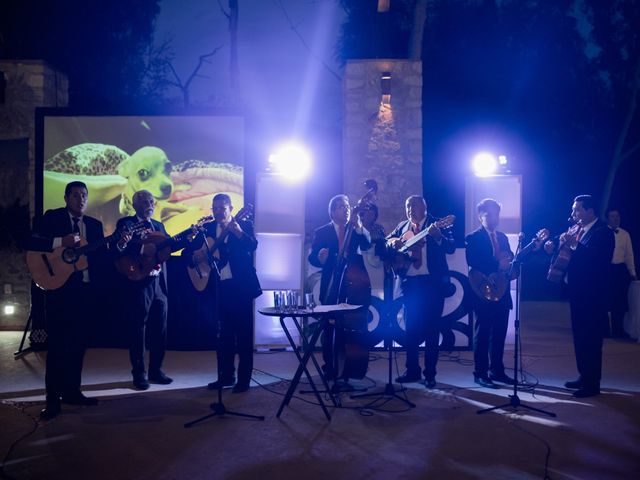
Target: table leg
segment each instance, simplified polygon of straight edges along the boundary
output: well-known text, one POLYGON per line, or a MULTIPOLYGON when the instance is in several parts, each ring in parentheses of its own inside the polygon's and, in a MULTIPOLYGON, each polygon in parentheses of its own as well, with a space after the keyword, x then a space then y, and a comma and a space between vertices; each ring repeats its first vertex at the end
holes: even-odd
MULTIPOLYGON (((285 406, 288 405, 304 372, 320 405, 328 420, 332 419, 316 387, 306 366, 313 353, 313 348, 308 348, 302 357, 298 351, 295 342, 286 326, 285 317, 280 317, 280 322, 284 332, 294 351, 299 362, 299 365, 283 400, 276 415, 279 418, 285 406)), ((307 345, 314 346, 320 335, 322 328, 317 328, 307 345)), ((292 317, 295 322, 295 318, 292 317)))
MULTIPOLYGON (((313 353, 310 358, 314 365, 322 381, 324 387, 332 402, 335 407, 339 406, 337 401, 331 390, 327 381, 313 353)), ((294 323, 299 332, 303 342, 303 348, 305 352, 309 349, 313 350, 315 346, 315 342, 311 345, 307 342, 306 337, 303 332, 302 328, 298 321, 294 317, 294 323)), ((318 325, 316 328, 321 331, 324 327, 324 320, 319 320, 318 325)))

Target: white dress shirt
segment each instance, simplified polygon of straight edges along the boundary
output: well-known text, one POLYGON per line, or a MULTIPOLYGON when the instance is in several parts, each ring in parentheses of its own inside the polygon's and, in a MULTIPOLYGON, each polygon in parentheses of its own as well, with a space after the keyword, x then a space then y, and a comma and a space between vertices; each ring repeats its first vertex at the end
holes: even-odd
POLYGON ((625 230, 619 227, 615 233, 615 247, 611 263, 616 264, 626 264, 628 270, 630 275, 635 277, 636 274, 635 267, 633 249, 631 239, 629 233, 625 230))

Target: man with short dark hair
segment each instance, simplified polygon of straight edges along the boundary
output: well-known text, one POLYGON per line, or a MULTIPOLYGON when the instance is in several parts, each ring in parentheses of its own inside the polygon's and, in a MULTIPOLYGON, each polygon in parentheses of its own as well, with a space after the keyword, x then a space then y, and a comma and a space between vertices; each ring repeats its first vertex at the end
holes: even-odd
MULTIPOLYGON (((216 296, 214 313, 218 328, 217 360, 218 364, 218 378, 206 387, 212 390, 233 386, 233 393, 241 393, 249 391, 253 368, 254 327, 253 300, 263 293, 254 266, 254 254, 258 244, 251 221, 236 219, 233 215, 233 205, 229 195, 221 193, 215 195, 212 200, 212 210, 214 221, 205 225, 204 237, 214 239, 218 248, 212 253, 217 263, 217 272, 207 286, 210 294, 216 296), (237 382, 236 377, 235 358, 238 354, 237 382)), ((182 256, 188 256, 203 246, 203 236, 199 235, 184 251, 182 256)))
POLYGON ((410 264, 402 282, 406 336, 405 346, 406 350, 406 371, 395 380, 400 383, 418 382, 424 373, 425 385, 429 390, 436 386, 436 369, 439 353, 439 337, 445 294, 450 284, 450 278, 446 255, 455 252, 455 245, 453 237, 439 228, 433 218, 428 217, 426 199, 417 195, 412 195, 405 200, 406 220, 402 221, 387 238, 389 247, 396 250, 405 243, 404 237, 417 234, 424 230, 428 232, 425 238, 415 244, 411 250, 410 264), (425 340, 425 367, 421 373, 419 358, 419 345, 425 340))
MULTIPOLYGON (((565 244, 571 251, 571 257, 568 265, 566 279, 568 286, 574 347, 579 378, 565 383, 566 388, 575 389, 574 396, 580 398, 589 397, 600 394, 603 337, 608 327, 606 282, 615 244, 614 232, 602 221, 597 218, 595 211, 596 205, 592 195, 580 195, 574 198, 571 217, 580 228, 576 232, 568 231, 561 235, 558 250, 565 244)), ((553 242, 546 242, 545 249, 549 254, 554 250, 553 242)))
MULTIPOLYGON (((369 291, 366 302, 370 301, 370 284, 361 253, 370 247, 371 241, 369 232, 363 227, 361 219, 356 215, 352 216, 348 197, 342 193, 331 198, 328 205, 328 211, 331 221, 315 230, 308 260, 311 265, 322 269, 320 288, 320 302, 325 304, 343 301, 347 295, 347 282, 342 282, 342 272, 337 272, 337 267, 340 263, 339 254, 343 252, 347 265, 353 266, 362 272, 365 284, 357 287, 369 291), (349 227, 353 229, 349 244, 345 243, 349 227)), ((339 371, 335 357, 341 352, 336 352, 335 346, 341 347, 340 336, 341 329, 336 330, 334 324, 327 324, 322 334, 323 358, 324 363, 322 367, 325 377, 329 380, 349 380, 339 371)), ((366 328, 366 317, 363 325, 358 325, 358 329, 366 328)))
POLYGON ((508 326, 509 312, 513 306, 507 277, 513 255, 506 235, 498 230, 501 206, 495 199, 486 198, 479 202, 476 209, 481 226, 466 237, 466 257, 469 268, 479 272, 487 278, 492 275, 504 275, 507 286, 501 298, 496 301, 477 295, 473 295, 473 308, 475 315, 473 337, 474 359, 474 381, 481 386, 489 388, 497 388, 494 381, 511 385, 516 381, 506 374, 503 360, 504 348, 508 326))
POLYGON ((607 221, 609 228, 615 233, 615 246, 610 268, 610 299, 609 310, 611 313, 611 336, 615 338, 628 338, 628 334, 624 330, 623 322, 625 314, 628 310, 628 293, 630 282, 636 279, 636 274, 633 249, 631 239, 629 233, 624 229, 620 227, 621 219, 618 209, 609 209, 607 212, 607 221))
MULTIPOLYGON (((86 344, 88 326, 95 304, 92 300, 95 293, 94 285, 99 275, 95 254, 91 254, 88 259, 89 269, 73 273, 60 289, 45 291, 46 306, 45 313, 48 348, 45 379, 46 389, 46 406, 40 413, 41 418, 47 420, 56 417, 61 411, 61 402, 76 405, 95 405, 99 402, 94 398, 88 398, 81 393, 81 374, 86 344)), ((35 223, 34 231, 29 243, 29 249, 36 251, 52 251, 59 247, 71 247, 78 246, 82 236, 90 243, 99 242, 104 239, 102 223, 97 219, 84 215, 88 201, 88 190, 83 182, 74 181, 66 185, 64 197, 66 207, 49 210, 35 223)))

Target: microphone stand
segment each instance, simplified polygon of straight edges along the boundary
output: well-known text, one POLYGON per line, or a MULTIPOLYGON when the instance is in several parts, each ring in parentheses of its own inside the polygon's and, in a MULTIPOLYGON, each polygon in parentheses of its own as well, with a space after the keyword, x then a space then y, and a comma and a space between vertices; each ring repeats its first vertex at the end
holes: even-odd
POLYGON ((515 410, 522 408, 554 417, 558 416, 555 413, 541 409, 522 403, 518 395, 518 388, 519 384, 517 376, 519 367, 520 325, 520 301, 521 279, 521 272, 522 260, 519 256, 521 251, 522 241, 522 236, 519 237, 516 253, 510 267, 509 274, 510 279, 516 266, 520 269, 516 277, 516 291, 514 327, 515 331, 514 346, 514 375, 513 394, 509 395, 510 401, 504 404, 479 410, 478 409, 477 414, 482 414, 496 410, 510 407, 515 410))
POLYGON ((392 378, 393 368, 393 337, 392 333, 395 319, 393 315, 392 302, 393 304, 393 281, 396 275, 392 267, 387 260, 385 262, 383 300, 384 310, 382 313, 385 320, 386 332, 384 344, 388 351, 388 381, 382 391, 353 395, 349 398, 353 399, 371 397, 388 397, 391 399, 397 399, 403 402, 410 408, 414 408, 417 406, 409 400, 406 395, 402 396, 397 392, 405 392, 406 388, 402 386, 396 387, 393 382, 392 378))
MULTIPOLYGON (((189 428, 198 423, 215 416, 221 416, 228 415, 249 418, 259 420, 265 420, 265 416, 260 416, 236 412, 227 409, 224 404, 222 398, 222 392, 223 388, 221 378, 221 366, 219 360, 217 364, 218 383, 217 396, 217 402, 211 403, 209 407, 214 412, 184 424, 184 428, 189 428)), ((220 270, 217 261, 213 257, 209 248, 203 231, 202 233, 207 249, 207 258, 210 265, 215 273, 214 277, 215 307, 215 316, 218 329, 218 342, 217 349, 220 349, 220 332, 221 328, 219 302, 221 301, 219 294, 220 270)))

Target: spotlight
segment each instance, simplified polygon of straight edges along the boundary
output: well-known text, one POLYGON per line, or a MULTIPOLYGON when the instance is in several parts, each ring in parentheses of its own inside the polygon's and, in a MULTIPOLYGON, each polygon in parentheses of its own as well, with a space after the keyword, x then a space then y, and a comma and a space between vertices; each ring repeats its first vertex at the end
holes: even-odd
POLYGON ((498 161, 494 155, 488 152, 481 152, 476 154, 472 161, 472 165, 476 176, 483 177, 492 175, 497 172, 498 166, 498 161))
POLYGON ((301 180, 307 177, 311 169, 311 157, 308 151, 298 144, 291 143, 281 147, 273 154, 269 155, 269 162, 274 172, 292 180, 301 180))
POLYGON ((498 161, 499 165, 503 167, 507 165, 508 161, 508 160, 506 155, 499 155, 498 157, 498 161))
POLYGON ((5 315, 13 315, 15 312, 15 306, 11 304, 5 304, 3 310, 5 315))

